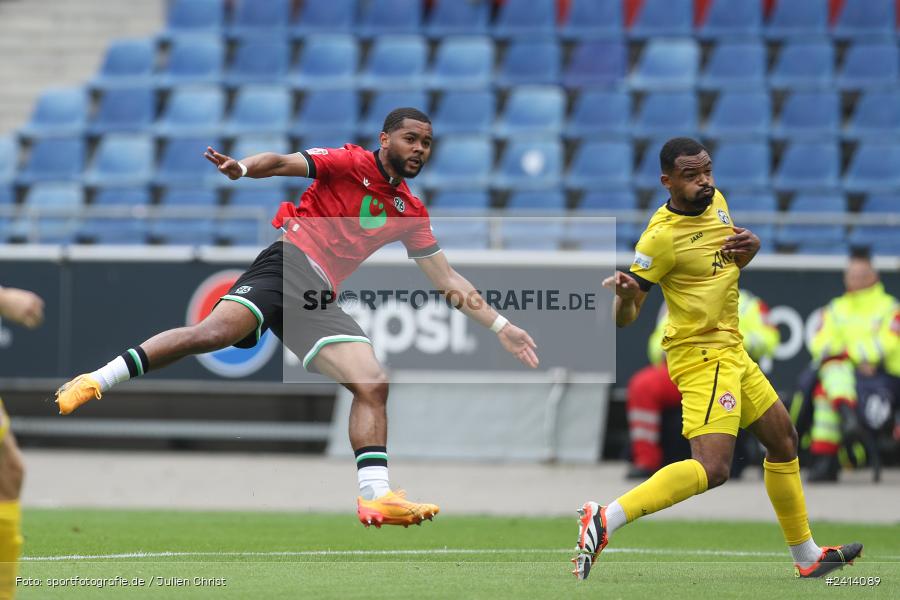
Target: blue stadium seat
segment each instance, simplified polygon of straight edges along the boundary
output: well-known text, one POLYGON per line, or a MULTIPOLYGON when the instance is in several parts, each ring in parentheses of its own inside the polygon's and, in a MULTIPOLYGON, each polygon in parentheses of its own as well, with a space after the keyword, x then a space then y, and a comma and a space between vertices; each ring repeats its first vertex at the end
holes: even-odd
POLYGON ((123 205, 128 206, 141 207, 149 205, 151 201, 151 196, 148 187, 144 186, 136 187, 101 187, 97 189, 93 199, 92 206, 98 207, 123 205))
POLYGON ((627 49, 623 42, 615 40, 583 40, 576 45, 571 54, 562 76, 562 84, 570 88, 579 88, 592 86, 605 87, 612 87, 624 81, 628 57, 627 49))
POLYGON ((717 186, 725 190, 761 190, 768 187, 771 163, 768 141, 742 141, 740 142, 723 142, 719 144, 713 156, 714 164, 714 172, 717 186))
POLYGON ((548 221, 543 218, 535 217, 527 220, 503 221, 501 225, 501 235, 504 248, 512 250, 530 250, 539 251, 556 250, 563 245, 565 238, 564 222, 562 220, 548 221))
POLYGON ((475 190, 487 187, 492 174, 494 149, 491 139, 485 136, 472 135, 474 136, 448 136, 442 139, 440 144, 436 145, 434 153, 422 174, 423 182, 426 187, 447 190, 475 190))
POLYGON ((284 36, 288 30, 291 17, 292 7, 292 0, 267 0, 263 3, 256 0, 234 0, 234 6, 232 20, 229 30, 229 35, 236 37, 263 36, 265 37, 284 36))
POLYGON ((832 32, 836 38, 855 38, 869 40, 876 38, 894 39, 896 25, 895 0, 844 0, 842 9, 838 16, 832 32))
POLYGON ((216 225, 214 234, 216 243, 223 243, 233 246, 255 246, 260 247, 271 243, 275 230, 266 223, 256 219, 224 219, 216 225))
POLYGON ((830 41, 795 41, 787 44, 783 47, 769 78, 770 84, 775 88, 799 89, 806 88, 829 88, 833 82, 834 51, 830 41))
POLYGON ((173 41, 167 64, 156 80, 158 84, 166 87, 187 84, 205 84, 220 83, 222 76, 224 57, 224 44, 221 38, 192 36, 191 37, 177 38, 173 41))
POLYGON ((585 141, 579 146, 572 160, 570 169, 565 179, 566 188, 575 189, 592 189, 605 188, 610 186, 624 187, 630 184, 634 158, 631 142, 585 141))
POLYGON ((585 89, 579 94, 572 110, 571 116, 565 126, 564 135, 570 138, 585 138, 601 136, 608 138, 625 137, 629 135, 631 108, 631 99, 629 93, 622 91, 614 91, 585 89))
POLYGON ((732 40, 740 38, 753 39, 759 38, 762 30, 763 7, 761 2, 741 0, 712 0, 705 21, 698 29, 698 35, 701 39, 724 40, 732 40))
POLYGON ((601 191, 587 191, 578 206, 578 210, 585 211, 630 211, 638 209, 637 202, 633 191, 629 188, 625 188, 617 189, 614 188, 601 191))
POLYGON ((786 191, 802 191, 829 190, 837 188, 839 183, 840 163, 840 152, 837 143, 827 142, 794 142, 786 147, 782 155, 779 167, 772 178, 775 189, 786 191))
MULTIPOLYGON (((659 158, 659 151, 667 140, 667 137, 650 140, 646 145, 633 177, 633 183, 638 189, 645 190, 652 190, 659 192, 661 185, 660 180, 661 170, 659 158)), ((657 208, 651 204, 651 208, 657 208)))
POLYGON ((844 179, 844 188, 851 192, 867 192, 865 193, 893 191, 900 189, 900 144, 895 142, 875 141, 864 141, 857 148, 851 160, 844 179))
POLYGON ((557 134, 562 130, 564 118, 566 99, 561 89, 554 86, 524 86, 513 89, 505 108, 496 125, 495 130, 496 135, 503 137, 525 134, 557 134))
POLYGON ((843 225, 815 225, 793 224, 783 224, 778 227, 775 238, 776 243, 782 246, 796 246, 800 253, 822 254, 845 242, 846 234, 843 225))
POLYGON ((349 90, 335 90, 333 91, 312 91, 306 95, 304 102, 292 127, 292 133, 299 136, 310 135, 324 135, 342 136, 348 140, 353 138, 356 133, 360 116, 360 105, 357 93, 349 90))
POLYGON ((428 78, 428 85, 433 88, 451 90, 470 89, 482 89, 490 86, 493 77, 494 61, 494 45, 490 38, 476 36, 460 37, 445 38, 438 47, 434 64, 428 78))
POLYGON ((202 34, 211 35, 217 35, 221 34, 224 22, 225 4, 222 0, 174 0, 169 3, 166 27, 162 35, 162 39, 169 39, 178 36, 202 34))
POLYGON ((898 49, 896 44, 893 40, 888 42, 858 42, 850 46, 846 52, 842 69, 835 79, 839 88, 846 90, 873 88, 887 88, 896 87, 898 83, 898 70, 900 70, 900 60, 898 60, 898 49))
POLYGON ((111 88, 104 91, 98 110, 93 120, 88 127, 88 132, 97 135, 113 132, 144 132, 150 128, 155 118, 157 101, 155 88, 146 86, 145 87, 111 88))
POLYGON ((243 86, 236 97, 234 108, 225 124, 225 132, 230 135, 237 135, 247 133, 279 133, 287 131, 291 121, 293 100, 289 90, 280 86, 243 86))
POLYGON ((282 154, 288 154, 292 152, 291 145, 287 137, 279 134, 248 134, 237 138, 234 143, 231 150, 231 155, 237 158, 244 157, 265 152, 272 152, 282 154))
MULTIPOLYGON (((616 251, 623 252, 633 253, 635 246, 641 235, 645 227, 644 225, 640 225, 628 222, 616 222, 616 251)), ((602 242, 605 246, 606 242, 602 242)))
POLYGON ((440 38, 451 35, 482 35, 488 33, 488 26, 490 7, 488 1, 460 2, 453 0, 434 0, 425 30, 430 37, 440 38))
POLYGON ((726 197, 733 222, 740 226, 746 226, 755 232, 758 223, 744 221, 745 217, 769 214, 778 212, 778 200, 771 191, 737 191, 733 193, 726 193, 726 197))
POLYGON ((282 83, 287 74, 290 61, 291 51, 289 44, 281 39, 261 38, 253 38, 242 41, 238 46, 234 60, 225 77, 225 83, 232 86, 239 86, 247 84, 267 84, 282 83))
POLYGON ((538 191, 531 190, 527 191, 519 191, 512 193, 507 203, 507 209, 517 216, 522 214, 536 211, 539 212, 551 212, 560 213, 565 210, 566 206, 565 196, 562 192, 555 190, 546 190, 538 191))
POLYGON ((565 238, 569 245, 585 251, 615 252, 617 248, 616 241, 616 221, 610 218, 599 218, 586 220, 582 217, 577 220, 566 223, 565 238))
POLYGON ((527 84, 558 84, 560 74, 561 48, 555 39, 534 39, 530 38, 514 40, 510 42, 495 79, 495 83, 500 86, 505 87, 527 84))
POLYGON ((76 236, 80 241, 102 244, 114 244, 118 245, 145 244, 148 230, 146 221, 142 219, 123 218, 117 217, 105 218, 101 215, 88 220, 78 228, 76 236))
POLYGON ((296 71, 291 73, 291 83, 296 87, 307 88, 315 90, 353 88, 356 84, 356 73, 359 62, 359 46, 353 35, 333 34, 331 35, 311 35, 305 42, 302 56, 296 71))
POLYGON ((170 95, 167 105, 154 128, 156 134, 162 136, 175 136, 182 135, 198 136, 215 134, 221 126, 224 114, 226 100, 224 92, 221 88, 210 86, 198 87, 183 87, 174 89, 170 95))
POLYGON ((562 146, 557 138, 537 137, 535 138, 514 138, 510 140, 499 162, 499 168, 491 183, 494 187, 518 190, 535 189, 547 189, 556 187, 560 184, 563 158, 562 146))
POLYGON ((455 211, 460 212, 479 212, 488 211, 490 207, 490 197, 488 192, 483 190, 477 191, 448 191, 440 190, 434 197, 428 210, 436 211, 442 213, 455 211))
POLYGON ((417 34, 421 32, 422 26, 422 2, 410 2, 406 0, 370 0, 362 4, 363 9, 356 27, 357 34, 366 37, 373 37, 382 35, 417 34))
POLYGON ((766 34, 772 38, 796 38, 800 37, 817 38, 824 38, 827 34, 829 3, 821 0, 789 0, 777 2, 769 18, 766 28, 766 34))
POLYGON ((843 132, 846 137, 852 139, 870 138, 877 139, 900 137, 900 92, 893 90, 871 90, 866 92, 857 100, 855 109, 843 132))
POLYGON ((624 26, 624 20, 621 0, 571 0, 566 21, 557 29, 563 39, 578 39, 617 38, 623 36, 624 26))
POLYGON ((630 78, 630 87, 640 90, 681 90, 692 89, 696 84, 701 49, 693 39, 677 40, 658 39, 648 41, 637 67, 630 78))
POLYGON ((190 218, 164 218, 153 219, 149 225, 149 236, 154 242, 176 245, 209 245, 215 242, 215 224, 210 219, 190 218))
POLYGON ((19 144, 17 139, 12 136, 0 136, 0 184, 12 182, 14 178, 19 161, 19 144))
POLYGON ((773 135, 777 138, 806 139, 831 139, 838 134, 840 126, 840 98, 837 92, 829 91, 798 91, 790 94, 783 104, 779 120, 772 128, 773 135))
POLYGON ((30 120, 20 130, 20 134, 26 137, 77 135, 82 133, 86 126, 89 107, 89 100, 84 88, 62 88, 52 89, 42 93, 36 105, 30 120))
POLYGON ((0 206, 8 207, 15 203, 15 192, 12 186, 4 184, 0 184, 0 206))
POLYGON ((91 86, 101 88, 150 85, 154 83, 153 74, 156 63, 156 41, 149 39, 124 39, 114 41, 110 44, 99 72, 91 81, 91 86))
POLYGON ((861 208, 861 212, 866 213, 896 213, 900 212, 900 195, 894 194, 873 194, 866 198, 861 208))
POLYGON ((44 181, 78 181, 81 177, 86 155, 86 148, 84 138, 78 137, 54 138, 49 137, 38 139, 32 147, 26 163, 17 178, 17 182, 24 185, 44 181))
POLYGON ((426 93, 422 90, 402 91, 386 91, 376 94, 370 102, 365 115, 360 124, 359 134, 373 136, 381 132, 385 117, 393 110, 400 107, 414 107, 428 114, 428 103, 426 93))
POLYGON ((197 206, 210 207, 218 206, 219 202, 218 193, 215 189, 198 187, 170 187, 163 192, 160 199, 160 203, 161 207, 197 206))
POLYGON ((219 185, 225 185, 231 182, 218 172, 216 168, 203 157, 207 147, 219 148, 223 147, 221 140, 206 137, 200 138, 190 138, 174 137, 167 140, 160 159, 154 183, 161 186, 171 186, 197 185, 201 182, 210 181, 219 185))
POLYGON ((841 192, 829 192, 823 193, 798 193, 791 202, 788 211, 795 213, 843 213, 847 212, 847 204, 846 197, 841 192))
POLYGON ((480 219, 461 218, 457 219, 451 218, 432 219, 435 236, 442 249, 459 249, 474 250, 487 249, 489 245, 490 229, 489 224, 486 220, 480 219))
POLYGON ((770 127, 771 99, 767 92, 761 91, 724 91, 719 97, 705 126, 705 135, 714 138, 764 138, 768 136, 770 127))
POLYGON ((298 22, 292 25, 291 34, 298 39, 303 39, 309 36, 333 33, 348 33, 352 32, 358 12, 358 0, 329 0, 325 2, 303 2, 302 9, 298 22))
POLYGON ((739 42, 720 42, 713 49, 709 60, 698 81, 699 86, 703 89, 736 91, 740 90, 757 91, 764 88, 766 84, 767 69, 766 48, 761 42, 753 40, 739 42))
POLYGON ((228 205, 234 207, 254 207, 264 209, 267 215, 277 209, 280 203, 290 199, 283 186, 279 184, 273 187, 246 187, 234 189, 230 195, 228 205))
MULTIPOLYGON (((92 164, 85 173, 84 179, 86 184, 94 186, 139 186, 149 182, 153 173, 155 151, 154 142, 151 136, 120 133, 107 135, 103 137, 95 153, 92 164)), ((202 152, 197 156, 202 160, 202 152)))
POLYGON ((447 91, 442 96, 432 118, 434 134, 442 136, 448 134, 470 133, 474 134, 489 131, 495 119, 496 103, 494 94, 490 91, 447 91))
POLYGON ((503 38, 514 37, 548 36, 555 34, 556 6, 555 0, 506 0, 500 7, 493 29, 493 34, 497 37, 503 38))
POLYGON ((39 183, 30 187, 26 193, 24 205, 26 208, 40 210, 43 216, 74 216, 84 205, 84 191, 81 185, 77 183, 39 183))
POLYGON ((868 247, 874 255, 883 256, 896 256, 900 255, 900 240, 897 235, 895 226, 881 226, 871 225, 869 226, 858 226, 853 228, 848 238, 850 245, 855 246, 868 247))
POLYGON ((698 101, 695 92, 655 92, 647 95, 640 109, 632 129, 633 136, 642 137, 656 137, 682 135, 694 136, 698 128, 698 101))
POLYGON ((420 36, 390 36, 375 39, 366 65, 360 77, 360 83, 363 88, 388 89, 417 89, 423 86, 427 55, 426 40, 420 36))
POLYGON ((653 38, 669 36, 691 36, 693 32, 693 0, 644 0, 637 16, 629 31, 630 36, 637 38, 653 38))

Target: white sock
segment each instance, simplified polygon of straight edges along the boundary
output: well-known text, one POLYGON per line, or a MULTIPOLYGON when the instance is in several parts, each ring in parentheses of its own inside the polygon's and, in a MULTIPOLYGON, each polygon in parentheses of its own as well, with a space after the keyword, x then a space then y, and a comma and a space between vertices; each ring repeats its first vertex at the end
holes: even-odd
POLYGON ((789 546, 794 562, 802 568, 808 568, 818 561, 821 555, 822 550, 814 541, 811 536, 807 541, 797 545, 793 545, 789 546))
POLYGON ((606 506, 605 513, 606 518, 607 536, 611 537, 612 533, 627 523, 627 518, 625 513, 618 501, 614 501, 606 506))
POLYGON ((100 384, 101 392, 105 392, 114 385, 128 380, 131 378, 128 366, 122 356, 118 356, 103 367, 98 370, 91 373, 91 377, 95 379, 100 384))
POLYGON ((360 494, 365 500, 372 500, 384 495, 390 491, 388 472, 388 467, 384 466, 371 466, 358 469, 358 479, 360 494))

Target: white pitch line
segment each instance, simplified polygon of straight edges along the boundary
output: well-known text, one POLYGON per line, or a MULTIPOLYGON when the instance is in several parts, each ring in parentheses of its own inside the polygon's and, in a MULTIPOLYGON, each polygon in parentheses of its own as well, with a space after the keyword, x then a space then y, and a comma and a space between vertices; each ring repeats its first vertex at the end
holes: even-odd
MULTIPOLYGON (((381 556, 440 555, 500 555, 519 554, 572 553, 573 549, 467 549, 438 548, 434 549, 370 550, 326 550, 251 552, 177 552, 173 551, 120 553, 114 554, 44 556, 32 556, 22 557, 21 561, 42 562, 77 560, 86 560, 202 557, 246 557, 250 558, 281 557, 381 556)), ((789 552, 734 551, 702 549, 608 548, 604 553, 705 556, 740 557, 773 557, 789 559, 789 552)), ((889 560, 900 560, 900 556, 882 556, 878 558, 889 560)))

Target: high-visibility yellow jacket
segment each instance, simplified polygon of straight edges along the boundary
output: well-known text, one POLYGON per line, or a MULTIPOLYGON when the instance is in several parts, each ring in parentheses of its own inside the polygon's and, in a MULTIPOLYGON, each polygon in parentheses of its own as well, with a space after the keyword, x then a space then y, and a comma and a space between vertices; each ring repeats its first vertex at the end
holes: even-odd
POLYGON ((878 282, 872 286, 853 292, 848 292, 830 302, 823 310, 821 325, 810 343, 810 352, 815 362, 819 363, 828 358, 847 355, 857 366, 866 363, 876 365, 882 364, 887 372, 895 376, 900 376, 900 302, 885 291, 882 283, 878 282))
MULTIPOLYGON (((745 348, 750 356, 757 362, 764 357, 773 355, 780 341, 780 335, 778 329, 769 323, 767 318, 768 308, 762 300, 751 292, 742 288, 739 292, 739 326, 745 348)), ((667 312, 663 309, 655 329, 648 341, 648 356, 652 365, 660 364, 664 358, 661 341, 664 334, 667 312)))

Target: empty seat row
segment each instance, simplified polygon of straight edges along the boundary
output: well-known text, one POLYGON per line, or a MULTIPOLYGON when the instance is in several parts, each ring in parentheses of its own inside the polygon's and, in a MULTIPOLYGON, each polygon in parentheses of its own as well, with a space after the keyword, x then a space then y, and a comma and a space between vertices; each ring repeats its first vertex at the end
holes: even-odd
POLYGON ((766 35, 775 39, 800 36, 872 37, 893 35, 895 27, 895 0, 844 0, 833 18, 829 15, 830 3, 823 0, 777 0, 767 16, 763 0, 552 0, 505 0, 499 3, 496 19, 491 22, 491 2, 487 0, 330 0, 326 2, 305 2, 297 15, 293 14, 293 0, 236 0, 228 20, 227 0, 175 0, 170 6, 164 35, 168 37, 209 33, 225 33, 234 37, 281 34, 299 37, 318 32, 356 32, 364 36, 418 32, 423 30, 434 36, 471 32, 488 33, 500 37, 560 34, 566 37, 618 36, 626 32, 637 38, 696 34, 705 38, 766 35))

